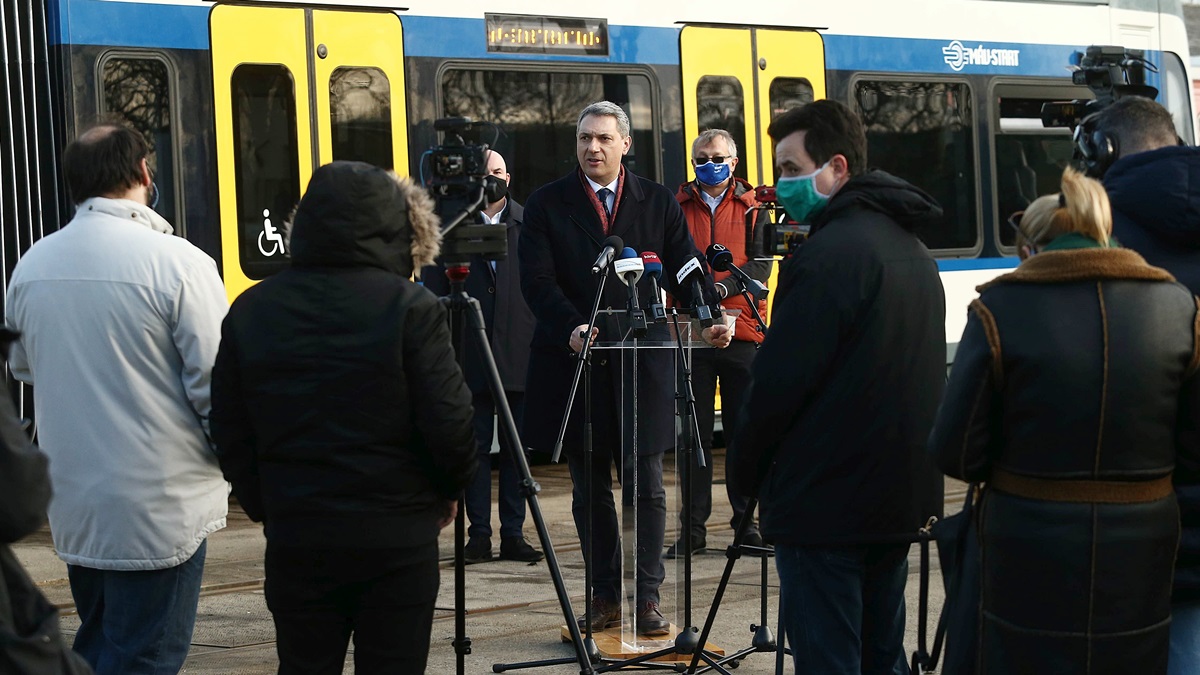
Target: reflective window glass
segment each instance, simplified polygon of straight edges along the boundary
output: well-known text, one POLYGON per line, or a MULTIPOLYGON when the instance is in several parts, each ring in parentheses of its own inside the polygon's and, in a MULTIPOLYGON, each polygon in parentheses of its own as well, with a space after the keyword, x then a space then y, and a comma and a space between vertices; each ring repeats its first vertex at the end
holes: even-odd
POLYGON ((814 101, 814 92, 811 84, 806 78, 774 78, 769 87, 770 108, 772 121, 782 113, 810 102, 814 101))
MULTIPOLYGON (((512 178, 509 190, 516 200, 522 201, 535 189, 577 167, 575 131, 578 115, 587 105, 602 99, 619 104, 630 116, 632 145, 623 163, 636 174, 658 181, 658 149, 654 139, 651 88, 648 78, 642 75, 502 70, 475 70, 453 69, 445 72, 442 81, 442 116, 464 116, 475 120, 496 123, 502 132, 494 147, 505 157, 512 178)), ((471 140, 493 143, 492 133, 483 131, 482 136, 471 140)))
POLYGON ((1046 128, 1042 122, 1041 111, 1043 104, 1057 99, 1054 93, 1036 97, 1030 87, 1014 88, 1011 97, 1006 87, 997 87, 999 122, 995 140, 995 194, 997 231, 1000 246, 1007 248, 1015 246, 1016 232, 1007 222, 1014 212, 1024 210, 1036 197, 1059 192, 1063 171, 1071 164, 1074 147, 1070 128, 1046 128))
POLYGON ((236 197, 238 216, 240 262, 244 273, 251 279, 262 279, 286 267, 288 263, 283 241, 283 224, 299 201, 299 172, 295 88, 291 72, 283 65, 239 65, 231 77, 234 129, 236 197))
POLYGON ((114 57, 104 60, 102 67, 102 110, 107 116, 119 118, 141 133, 149 146, 148 164, 159 192, 159 200, 155 209, 175 227, 176 235, 185 233, 175 191, 178 180, 175 168, 176 149, 172 126, 172 90, 170 73, 166 62, 157 58, 114 57))
POLYGON ((370 67, 342 67, 335 70, 330 76, 330 110, 333 159, 365 162, 387 169, 393 169, 393 146, 391 118, 390 85, 387 75, 381 69, 370 67))
POLYGON ((980 242, 976 203, 976 168, 973 135, 974 118, 969 90, 966 84, 947 82, 873 81, 864 80, 855 84, 855 102, 865 125, 868 145, 868 166, 881 169, 910 182, 930 194, 944 209, 944 217, 940 223, 918 229, 917 234, 930 249, 972 249, 980 242))
MULTIPOLYGON (((743 155, 746 147, 746 118, 744 108, 744 95, 742 85, 737 78, 729 76, 704 76, 699 79, 697 86, 697 113, 700 132, 712 129, 722 129, 730 133, 737 144, 739 155, 743 155)), ((735 169, 735 176, 747 179, 747 162, 741 161, 735 169)), ((689 153, 693 139, 687 139, 689 153)))
POLYGON ((1163 103, 1172 114, 1176 127, 1176 132, 1189 146, 1195 142, 1192 121, 1192 102, 1186 72, 1179 56, 1171 52, 1163 52, 1163 90, 1160 97, 1163 103))

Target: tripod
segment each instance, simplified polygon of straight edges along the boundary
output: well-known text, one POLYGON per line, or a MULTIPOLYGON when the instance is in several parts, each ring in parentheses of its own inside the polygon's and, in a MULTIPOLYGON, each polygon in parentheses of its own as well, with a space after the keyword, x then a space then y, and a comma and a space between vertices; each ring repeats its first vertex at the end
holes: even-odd
POLYGON ((758 502, 757 498, 751 498, 735 531, 734 542, 726 551, 727 562, 699 639, 701 644, 705 643, 715 621, 715 617, 737 561, 745 551, 761 557, 761 584, 760 623, 750 625, 754 635, 751 646, 716 660, 710 653, 699 650, 693 654, 692 660, 684 673, 706 672, 711 670, 730 675, 724 665, 728 663, 734 666, 751 653, 762 652, 777 652, 777 673, 782 673, 782 655, 791 651, 777 645, 773 634, 767 623, 768 555, 771 549, 747 546, 741 543, 751 524, 758 502), (709 665, 704 671, 696 671, 702 659, 709 665))
MULTIPOLYGON (((593 675, 592 659, 575 624, 572 607, 537 497, 541 487, 533 480, 487 337, 485 324, 478 300, 469 296, 464 289, 470 266, 464 262, 445 266, 451 290, 442 300, 448 307, 451 330, 460 366, 465 365, 465 347, 468 335, 473 335, 475 345, 484 362, 487 380, 497 408, 502 431, 506 434, 511 450, 510 454, 521 476, 521 492, 526 501, 547 561, 560 606, 568 623, 581 675, 593 675), (470 321, 471 332, 466 331, 465 321, 470 321)), ((461 496, 455 527, 455 646, 457 674, 463 675, 465 668, 464 656, 471 651, 470 638, 465 635, 465 608, 464 509, 461 496)))

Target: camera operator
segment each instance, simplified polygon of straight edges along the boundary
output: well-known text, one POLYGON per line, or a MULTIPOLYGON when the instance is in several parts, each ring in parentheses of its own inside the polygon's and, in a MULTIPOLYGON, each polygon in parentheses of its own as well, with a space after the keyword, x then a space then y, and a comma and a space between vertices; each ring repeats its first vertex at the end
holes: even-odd
POLYGON ((780 176, 776 195, 790 217, 811 224, 811 236, 782 266, 771 326, 755 360, 746 405, 727 458, 735 491, 750 496, 761 493, 763 538, 775 544, 784 624, 798 673, 909 673, 903 649, 908 541, 929 515, 941 515, 942 479, 924 452, 945 381, 944 295, 935 260, 912 231, 942 218, 942 208, 923 191, 882 171, 867 171, 866 138, 861 119, 841 102, 821 99, 780 115, 769 127, 780 176))
MULTIPOLYGON (((1084 130, 1079 142, 1098 160, 1087 167, 1090 174, 1101 178, 1112 205, 1114 237, 1124 246, 1141 254, 1149 264, 1166 269, 1195 295, 1200 291, 1200 183, 1193 178, 1200 174, 1200 149, 1180 144, 1170 113, 1157 102, 1139 95, 1120 98, 1097 114, 1092 128, 1084 130)), ((1180 463, 1173 474, 1183 530, 1174 578, 1169 675, 1200 673, 1200 467, 1180 463)))
MULTIPOLYGON (((602 101, 587 106, 578 117, 576 134, 578 169, 538 189, 527 201, 525 226, 519 242, 522 291, 537 320, 530 358, 524 436, 530 447, 547 451, 555 445, 564 402, 568 400, 576 361, 572 354, 580 352, 599 278, 590 270, 606 236, 615 235, 637 251, 661 254, 671 293, 686 303, 715 304, 718 298, 709 275, 703 277, 703 298, 693 298, 689 286, 674 283, 675 274, 689 259, 700 256, 689 236, 682 212, 671 191, 624 168, 622 160, 632 144, 628 114, 614 102, 602 101)), ((572 512, 580 537, 584 540, 588 494, 596 508, 590 541, 581 542, 593 565, 592 629, 602 630, 621 621, 621 534, 611 487, 613 464, 620 481, 625 464, 637 464, 637 515, 636 630, 641 635, 666 635, 670 626, 659 610, 659 588, 666 574, 662 561, 666 514, 662 456, 674 441, 674 354, 666 350, 651 350, 639 359, 638 457, 623 458, 619 417, 622 376, 619 359, 593 355, 592 412, 595 433, 590 487, 584 483, 583 401, 573 407, 564 448, 573 482, 572 512)), ((602 306, 624 306, 627 292, 618 282, 605 286, 602 306)), ((722 348, 728 345, 731 332, 722 324, 704 330, 704 339, 722 348)), ((590 340, 618 340, 622 338, 607 326, 594 329, 590 340)), ((642 285, 643 304, 650 305, 649 287, 642 285)))
MULTIPOLYGON (((691 480, 692 511, 691 550, 694 554, 706 550, 706 522, 712 510, 712 460, 716 389, 719 378, 721 390, 722 421, 726 442, 730 439, 750 376, 750 367, 764 334, 758 331, 756 321, 731 272, 713 271, 722 308, 740 310, 730 348, 722 350, 696 350, 692 357, 693 384, 702 445, 706 463, 703 469, 690 462, 680 468, 682 480, 691 480)), ((711 129, 701 133, 692 143, 692 158, 696 179, 680 186, 676 196, 684 213, 693 240, 699 249, 706 251, 711 244, 724 244, 733 255, 734 263, 742 268, 753 278, 765 284, 769 280, 772 262, 761 260, 768 212, 759 210, 754 242, 758 250, 746 250, 746 212, 757 205, 752 185, 732 174, 738 163, 736 142, 727 130, 711 129)), ((733 513, 731 524, 736 529, 748 504, 748 499, 727 490, 733 513)), ((756 526, 752 526, 741 543, 760 548, 764 544, 756 526)), ((665 554, 668 559, 683 555, 683 542, 675 542, 665 554)), ((758 311, 766 316, 766 301, 758 301, 758 311)))
POLYGON ((275 623, 281 675, 341 673, 352 631, 356 673, 422 673, 425 669, 438 582, 438 533, 457 513, 457 497, 476 470, 476 455, 470 427, 470 394, 454 355, 445 308, 432 293, 409 281, 415 267, 432 263, 442 238, 429 194, 405 179, 363 162, 337 161, 316 169, 294 216, 290 239, 291 267, 245 291, 233 304, 225 321, 213 375, 212 432, 224 473, 249 518, 265 523, 265 598, 275 623))
MULTIPOLYGON (((466 292, 480 302, 490 344, 514 420, 519 427, 521 423, 526 373, 535 319, 521 295, 517 262, 517 245, 523 221, 523 206, 507 195, 505 189, 505 195, 487 205, 479 215, 479 223, 507 225, 507 258, 490 262, 477 253, 470 257, 470 273, 466 281, 466 292)), ((465 375, 473 396, 474 418, 473 425, 480 466, 465 493, 466 514, 470 522, 464 556, 467 564, 492 560, 491 529, 491 450, 496 418, 496 405, 489 388, 485 366, 476 349, 469 349, 466 356, 465 375)), ((498 496, 501 530, 500 559, 535 563, 543 558, 543 554, 531 546, 522 534, 527 509, 520 488, 520 473, 508 453, 522 450, 510 448, 507 434, 500 433, 500 446, 498 496)), ((425 286, 439 296, 447 295, 451 289, 444 270, 439 264, 424 268, 421 277, 425 286)), ((508 187, 511 180, 504 157, 495 151, 488 151, 487 174, 508 187)))

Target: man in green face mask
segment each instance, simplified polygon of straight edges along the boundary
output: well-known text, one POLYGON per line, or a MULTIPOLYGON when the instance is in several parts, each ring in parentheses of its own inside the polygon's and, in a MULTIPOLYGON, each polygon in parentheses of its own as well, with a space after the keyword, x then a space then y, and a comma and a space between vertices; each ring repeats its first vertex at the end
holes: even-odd
POLYGON ((754 362, 744 413, 727 454, 732 490, 760 498, 762 537, 775 544, 784 624, 798 672, 908 674, 903 648, 908 540, 930 515, 941 515, 942 478, 926 456, 925 447, 945 382, 945 301, 936 263, 913 231, 942 217, 942 209, 923 191, 882 171, 866 171, 866 135, 858 116, 841 103, 823 99, 789 111, 774 120, 768 131, 775 143, 778 198, 793 219, 812 224, 809 239, 783 264, 770 328, 754 362))

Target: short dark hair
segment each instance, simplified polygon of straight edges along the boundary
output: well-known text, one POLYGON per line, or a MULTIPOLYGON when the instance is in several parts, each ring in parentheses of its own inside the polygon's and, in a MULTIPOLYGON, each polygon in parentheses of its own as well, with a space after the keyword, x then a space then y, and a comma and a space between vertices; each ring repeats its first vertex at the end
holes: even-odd
POLYGON ((775 143, 798 131, 806 131, 804 147, 806 152, 817 165, 822 165, 835 155, 840 154, 846 158, 850 175, 855 176, 866 172, 867 146, 865 130, 859 116, 844 104, 834 100, 822 99, 788 110, 771 122, 767 132, 775 143))
POLYGON ((63 169, 68 190, 73 202, 77 204, 90 198, 125 191, 142 183, 141 161, 148 156, 149 148, 142 135, 135 129, 119 124, 106 123, 89 128, 68 144, 63 154, 63 169))
POLYGON ((1139 96, 1127 96, 1117 100, 1096 115, 1095 130, 1111 136, 1116 142, 1117 155, 1120 157, 1178 144, 1178 138, 1171 114, 1166 108, 1151 99, 1139 96))

